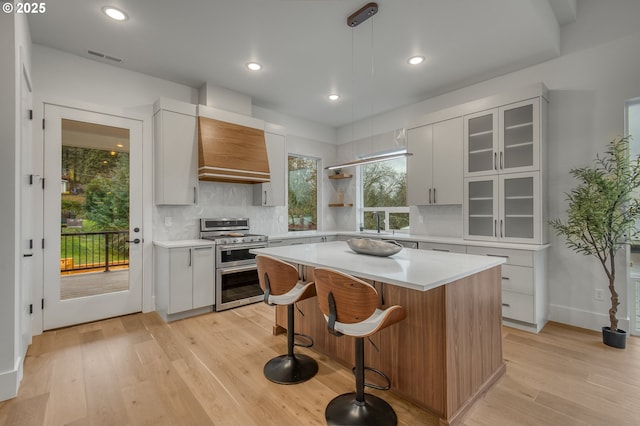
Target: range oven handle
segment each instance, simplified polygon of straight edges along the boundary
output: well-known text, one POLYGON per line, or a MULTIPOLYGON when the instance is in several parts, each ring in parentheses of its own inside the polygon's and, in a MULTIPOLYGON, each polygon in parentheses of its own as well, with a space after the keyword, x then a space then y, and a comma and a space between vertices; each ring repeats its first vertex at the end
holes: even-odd
POLYGON ((231 267, 227 267, 219 268, 217 270, 220 274, 224 275, 237 272, 242 272, 252 270, 257 270, 257 267, 255 263, 254 264, 231 267))

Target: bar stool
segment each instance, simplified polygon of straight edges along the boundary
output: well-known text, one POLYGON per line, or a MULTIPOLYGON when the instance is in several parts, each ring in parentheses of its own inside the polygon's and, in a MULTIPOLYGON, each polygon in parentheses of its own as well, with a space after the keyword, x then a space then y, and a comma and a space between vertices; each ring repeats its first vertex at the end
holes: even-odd
POLYGON ((385 390, 390 388, 390 381, 382 372, 364 366, 364 338, 406 318, 406 311, 402 306, 396 305, 383 309, 378 309, 379 297, 375 288, 368 283, 346 274, 326 268, 316 268, 314 272, 317 295, 320 308, 326 319, 329 332, 337 336, 347 335, 355 337, 355 374, 356 388, 355 392, 343 394, 330 401, 325 410, 325 417, 328 425, 397 425, 397 414, 386 401, 372 394, 365 394, 364 385, 385 390), (386 387, 364 384, 364 369, 372 370, 382 376, 389 382, 386 387))
MULTIPOLYGON (((316 295, 314 282, 300 282, 298 278, 298 270, 292 265, 272 257, 264 255, 257 255, 256 260, 260 286, 264 292, 264 302, 270 305, 287 305, 287 354, 275 357, 266 363, 264 367, 264 374, 267 379, 280 384, 293 384, 303 382, 313 377, 318 372, 318 364, 314 359, 303 354, 294 354, 295 339, 294 322, 294 303, 312 297, 316 295)), ((313 343, 310 337, 302 335, 311 340, 311 344, 298 346, 310 347, 313 343)))

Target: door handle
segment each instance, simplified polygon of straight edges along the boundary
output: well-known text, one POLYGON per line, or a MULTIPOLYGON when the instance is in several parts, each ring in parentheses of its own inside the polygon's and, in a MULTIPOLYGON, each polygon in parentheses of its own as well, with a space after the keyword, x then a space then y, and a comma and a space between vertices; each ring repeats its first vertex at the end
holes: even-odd
POLYGON ((129 240, 125 242, 131 243, 138 244, 142 241, 138 238, 133 239, 135 240, 129 240))

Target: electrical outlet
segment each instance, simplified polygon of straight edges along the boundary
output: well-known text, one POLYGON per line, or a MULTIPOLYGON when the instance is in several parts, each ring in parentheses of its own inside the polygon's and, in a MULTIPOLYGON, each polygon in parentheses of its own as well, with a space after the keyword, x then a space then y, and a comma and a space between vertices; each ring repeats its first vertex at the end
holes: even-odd
POLYGON ((598 301, 603 301, 604 299, 604 290, 602 289, 596 289, 598 288, 594 289, 594 299, 598 301))

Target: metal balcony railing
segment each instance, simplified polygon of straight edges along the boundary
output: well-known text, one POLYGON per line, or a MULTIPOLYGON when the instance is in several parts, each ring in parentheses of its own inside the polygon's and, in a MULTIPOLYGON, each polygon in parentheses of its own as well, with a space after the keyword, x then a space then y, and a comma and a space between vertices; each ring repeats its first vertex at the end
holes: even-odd
POLYGON ((84 270, 94 270, 98 269, 107 271, 114 266, 128 266, 129 262, 129 256, 128 231, 103 231, 101 232, 91 232, 65 233, 61 234, 60 254, 60 268, 61 272, 77 271, 84 270))

